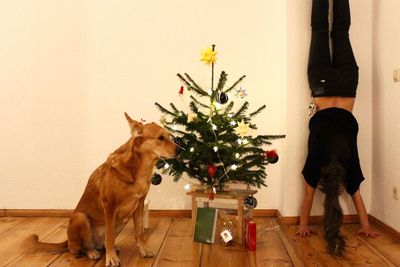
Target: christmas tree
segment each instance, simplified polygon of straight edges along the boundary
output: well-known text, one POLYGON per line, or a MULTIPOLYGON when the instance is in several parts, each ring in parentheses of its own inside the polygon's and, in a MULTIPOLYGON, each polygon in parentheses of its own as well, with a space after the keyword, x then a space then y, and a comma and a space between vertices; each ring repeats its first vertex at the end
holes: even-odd
POLYGON ((248 114, 249 104, 246 100, 238 109, 234 111, 234 103, 232 93, 242 99, 247 96, 247 91, 238 85, 244 80, 245 75, 241 77, 232 84, 227 87, 227 72, 221 71, 218 82, 214 87, 214 66, 216 59, 215 45, 202 52, 201 60, 211 67, 211 88, 206 90, 194 81, 188 73, 177 74, 182 83, 179 94, 190 94, 190 100, 188 111, 181 111, 171 102, 169 110, 158 103, 154 103, 163 114, 161 122, 172 134, 175 142, 179 147, 177 157, 173 159, 161 160, 157 163, 157 168, 170 175, 177 181, 185 174, 212 188, 223 188, 225 183, 238 182, 259 187, 266 186, 265 179, 267 175, 265 170, 267 165, 279 161, 275 150, 265 151, 262 145, 271 145, 272 140, 285 137, 282 135, 264 135, 250 136, 251 129, 257 129, 256 125, 251 123, 251 119, 265 109, 265 105, 248 114))

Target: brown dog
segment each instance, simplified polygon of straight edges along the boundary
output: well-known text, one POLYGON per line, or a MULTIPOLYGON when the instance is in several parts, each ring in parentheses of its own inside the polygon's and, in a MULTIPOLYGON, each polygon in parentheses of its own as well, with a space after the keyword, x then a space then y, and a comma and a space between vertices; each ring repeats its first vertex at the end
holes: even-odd
POLYGON ((53 244, 38 242, 38 237, 34 235, 28 241, 29 247, 33 250, 42 250, 56 252, 68 249, 74 254, 85 254, 91 259, 97 259, 101 257, 99 250, 106 249, 106 266, 118 266, 120 261, 117 255, 114 243, 115 235, 122 226, 125 218, 133 216, 137 247, 142 257, 153 257, 153 253, 145 248, 143 240, 143 216, 144 200, 148 192, 154 166, 158 159, 175 157, 176 145, 170 140, 170 135, 166 130, 154 123, 144 124, 133 120, 125 113, 130 127, 132 136, 128 141, 109 156, 106 162, 96 169, 90 177, 84 192, 70 219, 68 229, 68 240, 62 243, 53 244))

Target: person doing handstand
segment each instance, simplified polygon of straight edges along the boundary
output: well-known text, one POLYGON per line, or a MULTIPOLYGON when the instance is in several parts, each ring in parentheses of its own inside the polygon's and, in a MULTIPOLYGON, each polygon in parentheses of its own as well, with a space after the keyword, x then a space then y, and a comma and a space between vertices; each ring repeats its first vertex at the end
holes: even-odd
POLYGON ((310 48, 308 68, 308 78, 314 105, 316 113, 311 117, 309 124, 308 155, 302 172, 305 179, 305 194, 301 210, 300 223, 297 234, 303 237, 312 235, 308 223, 315 190, 319 184, 325 194, 324 209, 324 222, 325 238, 328 244, 328 252, 335 256, 343 256, 345 245, 344 239, 340 232, 340 228, 343 222, 343 213, 339 203, 339 197, 343 186, 351 196, 359 217, 361 228, 358 233, 370 237, 376 237, 377 233, 371 230, 364 203, 361 196, 359 187, 364 178, 360 165, 357 146, 358 123, 352 112, 354 106, 358 81, 358 68, 349 39, 350 11, 348 0, 333 0, 333 22, 331 35, 332 41, 332 60, 330 55, 329 42, 329 24, 328 20, 329 8, 329 0, 313 0, 311 19, 312 34, 310 48))

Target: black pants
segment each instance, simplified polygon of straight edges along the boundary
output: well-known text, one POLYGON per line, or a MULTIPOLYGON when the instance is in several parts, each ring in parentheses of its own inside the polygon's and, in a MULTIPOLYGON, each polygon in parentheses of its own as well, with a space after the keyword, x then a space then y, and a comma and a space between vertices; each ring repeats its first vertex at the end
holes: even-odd
POLYGON ((350 20, 350 9, 348 0, 334 0, 333 11, 333 22, 331 35, 332 41, 332 60, 330 54, 328 13, 329 15, 329 4, 328 0, 313 0, 312 13, 311 19, 312 33, 309 56, 308 69, 308 74, 310 86, 313 96, 342 96, 355 97, 356 90, 358 82, 358 67, 354 56, 349 37, 350 20))

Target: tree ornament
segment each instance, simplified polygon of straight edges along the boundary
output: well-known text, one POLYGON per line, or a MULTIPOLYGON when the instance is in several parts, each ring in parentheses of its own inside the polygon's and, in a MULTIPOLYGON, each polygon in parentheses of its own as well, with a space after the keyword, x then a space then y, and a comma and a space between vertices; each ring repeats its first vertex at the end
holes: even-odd
POLYGON ((184 91, 184 87, 183 84, 180 88, 179 93, 180 94, 182 95, 184 91))
POLYGON ((189 113, 188 116, 187 123, 193 122, 193 121, 197 120, 197 114, 192 112, 193 113, 189 113))
POLYGON ((241 122, 239 122, 237 127, 235 128, 234 129, 236 134, 242 137, 248 134, 248 133, 250 129, 249 124, 246 124, 243 119, 241 122))
POLYGON ((201 61, 203 61, 208 65, 209 65, 216 62, 216 56, 217 52, 214 51, 213 48, 210 47, 203 51, 202 50, 201 57, 201 61))
POLYGON ((279 159, 279 157, 275 150, 270 150, 272 151, 267 151, 265 152, 265 156, 268 162, 272 164, 276 163, 279 159))
POLYGON ((250 195, 244 199, 244 206, 248 209, 254 209, 257 205, 257 199, 254 197, 250 195))
POLYGON ((156 173, 154 173, 152 177, 151 182, 154 185, 158 185, 162 182, 162 178, 160 174, 156 173))
POLYGON ((226 93, 222 92, 220 92, 217 96, 217 102, 221 104, 224 104, 228 102, 228 95, 226 93))
POLYGON ((214 176, 217 171, 217 166, 214 164, 209 164, 207 167, 207 171, 211 178, 215 177, 214 176))
POLYGON ((236 90, 236 95, 242 98, 245 98, 243 97, 247 96, 247 89, 245 89, 241 87, 237 89, 236 90))

